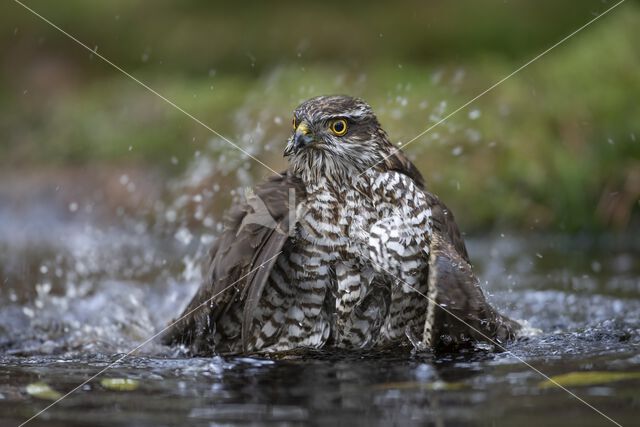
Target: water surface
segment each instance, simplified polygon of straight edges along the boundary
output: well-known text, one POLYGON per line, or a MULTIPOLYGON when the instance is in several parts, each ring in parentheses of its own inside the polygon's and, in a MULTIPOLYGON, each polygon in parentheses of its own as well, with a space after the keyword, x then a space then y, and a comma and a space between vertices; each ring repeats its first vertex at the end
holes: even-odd
MULTIPOLYGON (((251 357, 188 358, 179 351, 151 342, 34 419, 29 425, 65 426, 80 425, 130 425, 155 426, 268 424, 301 425, 310 423, 326 425, 609 425, 610 421, 560 388, 546 386, 542 375, 555 376, 575 372, 604 372, 599 378, 583 377, 583 385, 566 385, 574 393, 622 425, 636 425, 640 410, 640 293, 639 236, 519 236, 495 234, 468 239, 472 260, 493 303, 503 312, 541 331, 513 344, 503 353, 474 352, 445 357, 407 352, 330 353, 314 352, 277 358, 251 357), (125 388, 115 387, 103 379, 130 379, 125 388)), ((185 305, 200 281, 199 263, 213 235, 180 225, 126 218, 115 224, 100 223, 91 215, 70 215, 66 205, 59 212, 33 203, 16 215, 16 207, 0 209, 0 265, 3 281, 0 293, 0 425, 19 425, 65 393, 79 385, 163 327, 185 305), (50 386, 50 393, 34 393, 33 384, 50 386)))

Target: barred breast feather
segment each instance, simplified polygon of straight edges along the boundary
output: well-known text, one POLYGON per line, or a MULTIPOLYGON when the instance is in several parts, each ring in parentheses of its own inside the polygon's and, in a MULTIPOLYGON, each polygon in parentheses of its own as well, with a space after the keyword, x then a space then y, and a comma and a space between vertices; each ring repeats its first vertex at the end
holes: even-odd
POLYGON ((306 187, 290 176, 272 178, 256 191, 275 221, 275 227, 242 222, 252 211, 248 204, 241 206, 230 215, 227 228, 212 250, 208 281, 202 286, 185 311, 190 314, 176 324, 163 339, 168 343, 186 345, 196 354, 278 351, 329 346, 360 349, 397 344, 447 349, 483 339, 482 333, 471 330, 477 327, 489 337, 510 338, 517 326, 495 312, 485 300, 469 265, 467 252, 452 215, 437 198, 424 190, 420 180, 395 171, 380 173, 372 171, 348 183, 338 183, 321 180, 315 185, 306 187), (198 307, 213 297, 204 307, 198 307))

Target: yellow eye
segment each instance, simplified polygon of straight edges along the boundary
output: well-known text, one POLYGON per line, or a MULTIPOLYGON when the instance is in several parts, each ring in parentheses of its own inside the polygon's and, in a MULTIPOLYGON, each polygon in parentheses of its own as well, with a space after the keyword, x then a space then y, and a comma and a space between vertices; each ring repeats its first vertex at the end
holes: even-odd
POLYGON ((347 121, 344 119, 337 119, 332 122, 330 126, 330 130, 337 136, 342 136, 346 134, 347 130, 347 121))
POLYGON ((292 121, 292 125, 294 130, 297 129, 297 125, 295 116, 294 116, 292 121))

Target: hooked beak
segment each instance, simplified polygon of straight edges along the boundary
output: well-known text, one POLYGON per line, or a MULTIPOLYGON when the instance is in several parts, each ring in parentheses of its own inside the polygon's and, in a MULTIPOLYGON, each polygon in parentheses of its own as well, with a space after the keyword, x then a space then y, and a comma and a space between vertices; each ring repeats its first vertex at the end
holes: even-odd
POLYGON ((307 146, 313 142, 314 138, 309 129, 306 123, 302 122, 296 129, 294 134, 288 143, 284 151, 284 156, 286 157, 296 153, 301 149, 307 146))

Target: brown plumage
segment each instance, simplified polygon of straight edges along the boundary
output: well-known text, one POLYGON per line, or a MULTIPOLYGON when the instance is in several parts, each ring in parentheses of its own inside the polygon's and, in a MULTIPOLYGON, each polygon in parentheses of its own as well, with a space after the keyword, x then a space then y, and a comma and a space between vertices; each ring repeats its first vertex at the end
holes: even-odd
POLYGON ((163 338, 165 343, 186 345, 195 354, 281 351, 304 347, 374 348, 379 346, 402 345, 449 351, 478 342, 505 341, 514 337, 520 325, 497 313, 487 302, 471 269, 468 253, 452 214, 436 196, 426 191, 421 174, 402 152, 393 147, 369 106, 361 100, 342 96, 312 98, 296 109, 293 133, 284 152, 289 158, 289 168, 282 176, 271 178, 257 187, 254 200, 234 207, 227 219, 227 227, 212 248, 208 276, 185 311, 187 315, 174 325, 163 338), (260 217, 274 219, 266 224, 260 217))

